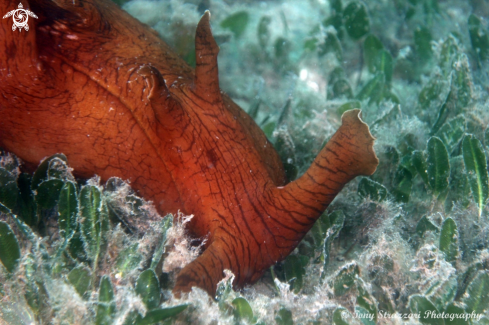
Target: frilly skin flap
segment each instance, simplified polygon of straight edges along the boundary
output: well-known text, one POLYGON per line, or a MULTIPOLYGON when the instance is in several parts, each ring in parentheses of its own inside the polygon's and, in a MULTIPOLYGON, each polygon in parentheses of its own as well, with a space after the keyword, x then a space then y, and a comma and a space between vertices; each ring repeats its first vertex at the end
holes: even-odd
MULTIPOLYGON (((209 11, 203 15, 196 31, 196 67, 195 72, 182 60, 149 28, 128 15, 109 0, 32 0, 23 2, 24 7, 37 14, 38 18, 29 20, 30 31, 13 32, 7 20, 2 21, 0 35, 0 146, 16 154, 29 166, 37 165, 42 158, 63 152, 79 177, 87 178, 97 174, 104 180, 114 176, 129 180, 141 196, 153 201, 160 214, 181 212, 195 215, 188 227, 193 236, 209 238, 203 253, 180 272, 174 290, 177 295, 198 285, 214 296, 217 284, 223 277, 223 269, 230 269, 236 276, 235 285, 239 287, 257 280, 267 268, 286 257, 296 246, 345 184, 359 175, 372 175, 378 164, 368 126, 361 119, 359 110, 346 111, 342 118, 342 125, 319 154, 304 175, 288 184, 278 155, 255 122, 219 89, 217 58, 219 49, 211 33, 209 11)), ((17 7, 18 2, 6 0, 0 2, 1 13, 17 7)))

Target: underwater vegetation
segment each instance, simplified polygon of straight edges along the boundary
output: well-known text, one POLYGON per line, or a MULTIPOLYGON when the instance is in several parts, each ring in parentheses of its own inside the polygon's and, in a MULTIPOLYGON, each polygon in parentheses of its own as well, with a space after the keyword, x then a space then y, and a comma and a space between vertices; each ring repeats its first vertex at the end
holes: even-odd
POLYGON ((32 175, 21 171, 17 157, 4 153, 0 165, 0 262, 0 319, 9 324, 51 323, 142 324, 169 323, 194 324, 489 324, 488 158, 489 132, 488 86, 489 32, 484 18, 489 12, 489 5, 483 1, 398 0, 394 1, 332 1, 274 1, 239 4, 217 1, 134 1, 123 4, 125 9, 152 26, 192 65, 192 38, 198 18, 205 9, 211 9, 213 33, 221 48, 219 60, 221 87, 255 119, 278 150, 290 179, 301 176, 339 125, 342 112, 359 107, 376 140, 375 148, 381 164, 374 175, 357 179, 346 186, 292 254, 269 270, 258 283, 239 292, 232 289, 233 274, 220 283, 214 301, 205 293, 197 288, 181 299, 169 299, 177 271, 198 255, 199 243, 184 234, 185 216, 173 225, 171 217, 158 218, 151 204, 138 197, 121 179, 113 178, 102 185, 96 180, 76 180, 64 155, 46 158, 32 175))

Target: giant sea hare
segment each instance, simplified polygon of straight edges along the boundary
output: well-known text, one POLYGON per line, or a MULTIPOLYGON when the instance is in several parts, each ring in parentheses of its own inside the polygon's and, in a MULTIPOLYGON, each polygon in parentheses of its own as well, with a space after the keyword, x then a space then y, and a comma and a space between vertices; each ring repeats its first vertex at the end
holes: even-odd
MULTIPOLYGON (((23 5, 39 17, 29 19, 29 31, 12 31, 12 19, 2 19, 0 33, 0 147, 12 152, 31 165, 54 153, 64 153, 79 177, 87 178, 97 174, 104 180, 114 176, 129 180, 140 195, 152 201, 161 214, 181 212, 195 215, 187 228, 193 236, 208 238, 202 254, 182 270, 175 281, 174 293, 186 292, 196 285, 213 295, 225 269, 230 269, 236 276, 234 284, 239 287, 257 280, 267 268, 284 258, 292 251, 344 185, 358 175, 372 175, 378 164, 368 126, 360 120, 360 110, 347 111, 342 117, 342 125, 301 177, 287 184, 279 156, 255 122, 219 89, 217 58, 219 49, 211 33, 208 11, 201 18, 196 31, 196 70, 191 69, 149 28, 128 15, 109 0, 23 0, 23 5)), ((0 0, 0 12, 5 13, 18 8, 18 0, 0 0)))

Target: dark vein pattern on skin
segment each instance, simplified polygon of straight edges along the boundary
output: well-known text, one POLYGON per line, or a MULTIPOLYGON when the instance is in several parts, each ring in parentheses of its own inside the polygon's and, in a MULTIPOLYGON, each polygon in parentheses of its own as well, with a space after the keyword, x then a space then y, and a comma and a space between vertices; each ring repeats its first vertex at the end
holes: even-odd
MULTIPOLYGON (((28 166, 35 166, 43 157, 63 152, 79 177, 87 178, 97 174, 104 181, 114 176, 129 180, 133 188, 146 199, 152 200, 161 214, 181 212, 195 215, 187 228, 193 236, 208 239, 204 252, 180 272, 174 290, 176 294, 189 291, 193 285, 203 288, 213 296, 226 268, 236 274, 235 285, 239 287, 257 280, 267 268, 286 257, 296 246, 346 183, 358 175, 371 175, 379 163, 372 147, 374 141, 358 110, 347 111, 342 118, 343 124, 303 176, 287 185, 283 168, 278 155, 255 122, 219 89, 217 58, 219 49, 212 35, 209 22, 210 14, 206 12, 198 25, 196 35, 196 71, 192 69, 147 27, 125 13, 109 0, 79 0, 74 6, 71 0, 29 0, 25 7, 39 15, 28 33, 13 34, 7 20, 2 22, 0 33, 0 146, 22 158, 28 166)), ((14 0, 0 2, 2 12, 19 5, 14 0)))

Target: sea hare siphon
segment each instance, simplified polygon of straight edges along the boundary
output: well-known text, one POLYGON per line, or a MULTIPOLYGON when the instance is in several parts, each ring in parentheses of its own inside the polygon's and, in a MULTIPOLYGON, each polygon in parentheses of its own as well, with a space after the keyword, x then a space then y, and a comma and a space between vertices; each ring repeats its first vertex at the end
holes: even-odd
MULTIPOLYGON (((39 17, 29 19, 29 31, 12 31, 12 19, 1 20, 0 40, 0 147, 17 155, 28 165, 35 165, 44 157, 63 152, 79 178, 87 178, 97 174, 104 180, 114 176, 129 180, 133 188, 146 199, 152 200, 161 214, 181 212, 195 215, 187 228, 193 236, 208 238, 203 254, 180 271, 173 291, 178 294, 198 285, 213 296, 225 269, 230 269, 236 276, 234 284, 239 287, 257 280, 267 268, 286 257, 296 246, 344 185, 358 175, 371 175, 379 163, 373 149, 373 139, 358 110, 347 111, 342 117, 342 125, 301 177, 287 184, 279 156, 255 122, 219 89, 217 58, 219 49, 211 33, 208 11, 201 18, 196 31, 196 70, 192 69, 182 60, 149 28, 128 15, 109 0, 24 0, 23 5, 39 17)), ((1 0, 0 11, 4 13, 17 8, 18 0, 1 0)))

